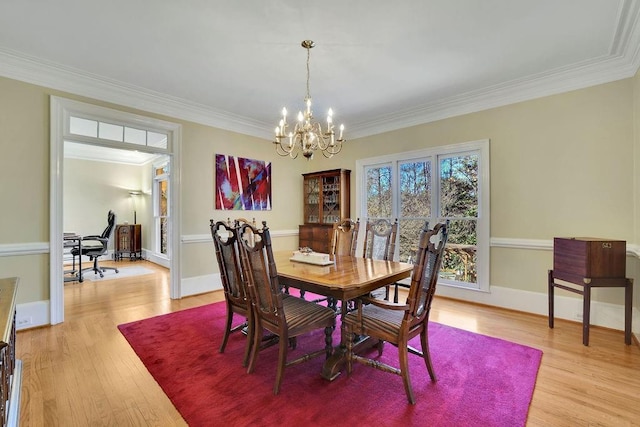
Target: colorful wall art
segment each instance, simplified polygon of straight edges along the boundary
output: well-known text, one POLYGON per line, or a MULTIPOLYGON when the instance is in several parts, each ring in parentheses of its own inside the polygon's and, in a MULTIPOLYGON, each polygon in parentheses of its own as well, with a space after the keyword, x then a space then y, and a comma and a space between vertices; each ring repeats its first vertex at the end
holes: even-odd
POLYGON ((215 199, 215 208, 222 210, 271 210, 271 162, 262 161, 220 154, 215 154, 215 186, 216 190, 215 199))

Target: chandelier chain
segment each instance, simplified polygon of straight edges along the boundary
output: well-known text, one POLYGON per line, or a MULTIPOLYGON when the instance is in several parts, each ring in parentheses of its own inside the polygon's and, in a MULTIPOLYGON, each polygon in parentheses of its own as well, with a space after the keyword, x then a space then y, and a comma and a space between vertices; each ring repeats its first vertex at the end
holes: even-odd
POLYGON ((306 89, 306 96, 305 101, 309 99, 310 99, 310 47, 306 47, 307 53, 307 57, 306 66, 307 70, 306 89))

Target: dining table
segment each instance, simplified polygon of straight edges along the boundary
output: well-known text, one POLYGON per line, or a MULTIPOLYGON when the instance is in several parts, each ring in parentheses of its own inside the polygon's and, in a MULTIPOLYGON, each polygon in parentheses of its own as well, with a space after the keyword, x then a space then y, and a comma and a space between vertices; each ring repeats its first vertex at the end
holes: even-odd
MULTIPOLYGON (((380 260, 351 256, 330 256, 329 261, 321 264, 316 264, 313 257, 309 257, 309 262, 301 261, 299 256, 294 259, 291 251, 275 251, 274 258, 280 284, 286 287, 292 287, 304 291, 327 297, 335 301, 340 301, 340 313, 341 319, 346 314, 349 301, 406 278, 410 276, 414 266, 408 263, 380 260)), ((333 354, 325 363, 322 370, 322 377, 332 382, 339 374, 346 361, 346 344, 348 337, 344 326, 341 322, 341 344, 334 348, 333 354)), ((355 352, 373 344, 362 338, 354 347, 355 352)))

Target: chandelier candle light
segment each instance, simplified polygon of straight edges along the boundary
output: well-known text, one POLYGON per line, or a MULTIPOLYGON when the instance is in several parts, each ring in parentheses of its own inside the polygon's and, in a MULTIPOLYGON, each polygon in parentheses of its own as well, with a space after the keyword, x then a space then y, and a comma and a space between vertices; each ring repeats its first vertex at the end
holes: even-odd
POLYGON ((325 157, 329 158, 341 151, 342 145, 345 141, 343 137, 344 125, 341 123, 339 137, 335 139, 332 108, 328 110, 326 131, 323 132, 321 124, 313 121, 313 115, 311 109, 311 100, 309 86, 309 65, 310 49, 314 47, 314 42, 310 40, 303 40, 301 46, 307 50, 307 68, 306 95, 304 99, 306 110, 298 112, 297 122, 293 130, 288 132, 287 113, 286 107, 282 109, 282 118, 275 130, 275 137, 276 151, 279 155, 297 158, 300 151, 305 158, 310 159, 316 150, 320 150, 325 157))

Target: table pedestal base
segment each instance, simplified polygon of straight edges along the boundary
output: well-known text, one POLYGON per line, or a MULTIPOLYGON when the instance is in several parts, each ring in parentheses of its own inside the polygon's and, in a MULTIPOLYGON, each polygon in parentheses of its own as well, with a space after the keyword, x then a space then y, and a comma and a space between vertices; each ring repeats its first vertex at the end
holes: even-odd
MULTIPOLYGON (((329 381, 335 380, 340 374, 343 367, 347 361, 347 351, 345 345, 340 345, 335 348, 332 356, 324 363, 321 375, 325 379, 329 381)), ((353 351, 358 352, 370 349, 378 344, 379 340, 366 336, 362 336, 358 341, 354 342, 353 351)))

